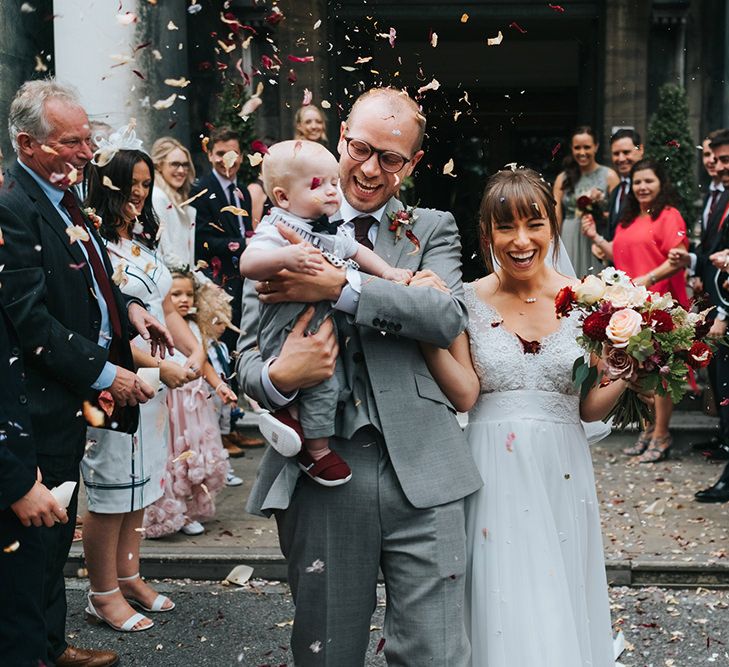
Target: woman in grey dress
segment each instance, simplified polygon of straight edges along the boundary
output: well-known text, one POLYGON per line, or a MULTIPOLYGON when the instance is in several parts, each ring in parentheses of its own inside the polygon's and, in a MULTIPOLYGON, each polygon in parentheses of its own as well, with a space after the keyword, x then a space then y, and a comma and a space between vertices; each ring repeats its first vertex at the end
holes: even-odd
POLYGON ((592 242, 581 233, 581 216, 588 211, 578 209, 577 201, 585 194, 591 199, 602 202, 602 211, 606 210, 608 195, 619 182, 619 178, 614 170, 597 163, 596 158, 599 146, 594 130, 587 126, 579 126, 570 134, 570 147, 571 155, 567 158, 564 171, 559 174, 554 184, 554 196, 557 203, 557 215, 561 224, 560 235, 578 277, 597 272, 602 269, 602 265, 592 252, 592 242))

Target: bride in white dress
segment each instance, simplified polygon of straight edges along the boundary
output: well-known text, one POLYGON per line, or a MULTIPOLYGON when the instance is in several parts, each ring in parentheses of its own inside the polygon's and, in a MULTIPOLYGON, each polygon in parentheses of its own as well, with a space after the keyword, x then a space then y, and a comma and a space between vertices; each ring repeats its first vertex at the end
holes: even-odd
POLYGON ((470 320, 467 332, 448 350, 424 349, 432 373, 458 410, 470 410, 467 434, 472 452, 485 486, 466 500, 468 552, 467 595, 468 600, 467 629, 472 641, 472 667, 608 667, 615 664, 603 548, 591 458, 582 421, 597 421, 606 415, 628 385, 620 381, 591 391, 583 401, 572 385, 572 365, 582 352, 576 341, 576 318, 557 319, 554 302, 559 289, 576 281, 554 270, 551 242, 558 234, 553 198, 546 184, 531 170, 500 171, 489 181, 481 207, 481 242, 489 263, 495 259, 499 267, 487 277, 464 287, 470 320))

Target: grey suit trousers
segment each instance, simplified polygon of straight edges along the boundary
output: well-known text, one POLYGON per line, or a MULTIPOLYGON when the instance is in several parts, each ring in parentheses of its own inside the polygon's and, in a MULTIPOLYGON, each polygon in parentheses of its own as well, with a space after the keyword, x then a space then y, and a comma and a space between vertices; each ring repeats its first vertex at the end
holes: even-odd
POLYGON ((386 643, 384 649, 388 665, 398 667, 465 667, 470 662, 470 649, 463 622, 465 582, 465 524, 463 500, 425 509, 415 508, 406 498, 397 479, 381 435, 371 426, 359 430, 351 440, 333 439, 331 446, 347 460, 354 474, 350 483, 334 488, 324 487, 301 475, 288 509, 276 511, 282 550, 289 563, 289 579, 296 607, 292 644, 296 667, 355 667, 363 665, 370 636, 370 618, 375 608, 378 570, 382 569, 388 592, 385 620, 386 643))

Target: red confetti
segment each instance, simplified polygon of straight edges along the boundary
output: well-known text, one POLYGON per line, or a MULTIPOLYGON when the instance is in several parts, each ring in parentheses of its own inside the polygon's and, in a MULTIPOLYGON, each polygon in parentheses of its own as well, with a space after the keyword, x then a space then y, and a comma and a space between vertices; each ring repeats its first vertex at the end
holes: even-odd
POLYGON ((311 183, 310 190, 314 190, 320 186, 322 182, 322 180, 321 179, 317 177, 313 177, 311 183))
POLYGON ((379 654, 383 649, 386 641, 384 637, 382 637, 379 641, 376 650, 375 655, 379 654))
POLYGON ((720 402, 720 406, 723 407, 729 405, 729 398, 725 398, 720 402))
POLYGON ((510 22, 509 27, 516 30, 522 34, 527 34, 527 30, 526 30, 519 25, 516 21, 515 21, 511 23, 510 22))
POLYGON ((222 267, 222 263, 220 258, 216 257, 211 258, 210 265, 212 269, 212 275, 214 280, 218 280, 217 279, 220 273, 222 267))
POLYGON ((314 56, 296 56, 289 54, 287 57, 289 61, 293 62, 302 63, 308 63, 314 61, 314 56))
POLYGON ((267 16, 265 20, 269 25, 274 26, 281 22, 284 18, 284 14, 278 7, 274 7, 272 13, 267 16))
POLYGON ((295 83, 297 80, 297 76, 294 70, 292 68, 289 72, 288 77, 288 81, 291 83, 295 83))
POLYGON ((561 148, 561 143, 557 143, 553 148, 551 153, 552 155, 552 159, 554 159, 561 148))
POLYGON ((677 149, 680 148, 680 142, 674 139, 672 139, 665 143, 669 147, 677 149))
POLYGON ((268 55, 264 54, 261 57, 261 62, 262 66, 266 69, 270 69, 274 64, 274 61, 268 55))
POLYGON ((558 5, 548 4, 549 8, 559 13, 564 13, 565 10, 563 6, 558 5))
POLYGON ((268 154, 268 148, 266 144, 260 140, 257 139, 250 143, 252 152, 258 152, 262 154, 268 154))
POLYGON ((111 417, 114 410, 115 405, 115 401, 112 395, 109 391, 103 390, 105 391, 101 391, 98 397, 98 402, 99 406, 108 417, 111 417))
POLYGON ((153 43, 150 41, 140 44, 134 48, 133 53, 135 53, 151 45, 153 43))
POLYGON ((405 231, 405 235, 411 242, 415 247, 414 253, 419 252, 421 247, 419 239, 416 237, 412 231, 408 229, 405 231))

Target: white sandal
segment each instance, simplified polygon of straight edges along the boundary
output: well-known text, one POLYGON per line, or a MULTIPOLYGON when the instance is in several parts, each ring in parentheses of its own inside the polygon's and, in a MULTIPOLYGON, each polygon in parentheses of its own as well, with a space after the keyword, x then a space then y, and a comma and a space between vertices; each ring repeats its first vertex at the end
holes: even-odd
POLYGON ((98 624, 104 623, 117 632, 138 632, 147 630, 155 624, 152 620, 140 613, 135 613, 124 622, 121 626, 117 626, 98 612, 91 601, 91 596, 107 596, 121 591, 118 587, 112 590, 102 592, 88 591, 87 596, 88 605, 85 610, 87 622, 98 624), (139 622, 145 620, 150 621, 149 625, 134 628, 139 622))
MULTIPOLYGON (((125 597, 128 603, 149 613, 162 613, 172 611, 175 607, 175 603, 171 601, 171 599, 161 594, 158 594, 153 602, 152 607, 147 607, 140 601, 135 598, 129 597, 125 597), (168 600, 172 605, 169 607, 162 607, 168 600)), ((140 577, 139 571, 133 575, 125 577, 118 577, 118 581, 126 581, 133 580, 140 577)))

